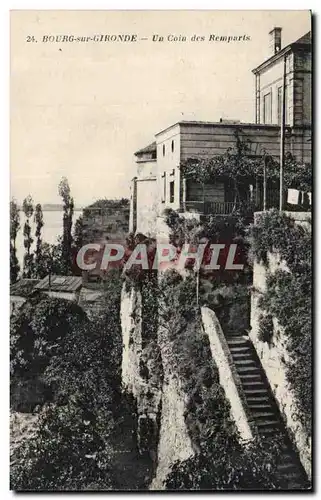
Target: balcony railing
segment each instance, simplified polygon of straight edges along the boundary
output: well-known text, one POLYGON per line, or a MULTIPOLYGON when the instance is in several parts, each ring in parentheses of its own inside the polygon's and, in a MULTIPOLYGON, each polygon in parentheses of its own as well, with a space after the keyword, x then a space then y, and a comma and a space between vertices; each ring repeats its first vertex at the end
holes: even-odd
POLYGON ((209 215, 207 214, 227 215, 240 208, 241 204, 239 203, 230 202, 200 201, 189 201, 185 203, 185 210, 191 212, 195 211, 199 213, 209 215))

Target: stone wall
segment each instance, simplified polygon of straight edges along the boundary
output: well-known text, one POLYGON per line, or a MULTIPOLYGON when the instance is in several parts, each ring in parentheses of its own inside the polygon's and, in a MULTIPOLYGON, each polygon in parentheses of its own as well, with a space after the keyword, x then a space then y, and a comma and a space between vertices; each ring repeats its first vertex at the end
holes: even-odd
POLYGON ((158 201, 157 200, 158 194, 156 178, 151 177, 144 179, 137 179, 137 209, 136 232, 141 233, 147 236, 155 237, 156 233, 156 222, 158 201))
POLYGON ((215 312, 206 307, 202 307, 202 320, 205 333, 207 334, 210 342, 211 353, 219 372, 220 383, 224 390, 226 397, 230 403, 231 409, 231 415, 234 420, 241 437, 245 440, 252 439, 253 434, 251 429, 253 425, 250 414, 242 388, 240 379, 235 368, 229 349, 227 342, 215 312))
POLYGON ((193 454, 192 446, 187 430, 184 417, 185 408, 185 399, 178 379, 172 374, 170 358, 167 354, 168 345, 162 341, 162 333, 160 328, 158 340, 148 339, 143 329, 142 313, 143 309, 142 295, 139 291, 134 289, 128 290, 124 287, 122 291, 121 310, 121 320, 123 336, 122 383, 125 390, 132 394, 136 401, 138 418, 137 441, 141 453, 148 452, 154 463, 154 478, 151 485, 151 489, 164 489, 164 482, 171 467, 176 460, 184 460, 193 454))

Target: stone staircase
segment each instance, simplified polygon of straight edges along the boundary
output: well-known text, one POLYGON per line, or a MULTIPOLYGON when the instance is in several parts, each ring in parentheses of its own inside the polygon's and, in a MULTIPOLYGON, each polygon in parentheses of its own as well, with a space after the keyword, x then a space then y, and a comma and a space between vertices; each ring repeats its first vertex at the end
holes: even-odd
POLYGON ((267 439, 278 434, 281 436, 283 454, 278 469, 283 484, 286 489, 297 490, 307 489, 309 486, 305 471, 299 459, 298 453, 294 450, 289 438, 286 428, 262 366, 252 343, 249 337, 245 335, 241 335, 229 334, 226 338, 235 367, 240 379, 247 404, 258 433, 263 439, 267 439))

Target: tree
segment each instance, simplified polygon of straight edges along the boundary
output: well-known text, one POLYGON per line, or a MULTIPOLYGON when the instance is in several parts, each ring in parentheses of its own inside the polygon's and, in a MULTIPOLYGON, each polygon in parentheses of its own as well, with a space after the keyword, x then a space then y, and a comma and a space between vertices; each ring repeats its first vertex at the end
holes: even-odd
MULTIPOLYGON (((37 404, 42 404, 52 397, 52 390, 44 374, 49 362, 54 358, 56 364, 63 349, 65 339, 71 331, 77 332, 84 325, 88 324, 87 316, 81 308, 69 300, 46 297, 37 297, 27 301, 21 308, 17 315, 13 316, 10 326, 10 341, 11 405, 14 410, 31 412, 37 404)), ((76 337, 72 337, 76 343, 76 337)))
POLYGON ((67 275, 71 274, 72 266, 72 222, 74 210, 74 201, 70 193, 70 187, 67 178, 63 177, 60 182, 58 187, 58 191, 63 201, 63 226, 62 249, 62 257, 63 273, 67 275))
POLYGON ((26 219, 24 226, 23 232, 24 236, 24 246, 26 250, 24 257, 24 261, 23 276, 26 278, 31 278, 33 274, 33 267, 34 261, 33 263, 34 256, 31 250, 31 246, 33 242, 33 238, 31 236, 31 232, 30 219, 32 216, 34 211, 32 198, 29 194, 23 201, 23 209, 26 219))
POLYGON ((20 268, 16 253, 16 240, 17 234, 20 228, 20 218, 19 209, 17 204, 15 200, 10 201, 10 280, 13 284, 17 279, 19 274, 20 268))
POLYGON ((76 221, 74 226, 73 243, 74 247, 78 253, 79 249, 80 250, 83 245, 83 216, 81 215, 76 221))
POLYGON ((30 373, 41 375, 48 364, 50 358, 58 353, 61 347, 61 344, 66 335, 73 329, 77 330, 83 323, 87 323, 87 317, 85 313, 78 305, 65 299, 52 298, 47 296, 30 300, 23 305, 16 316, 12 320, 10 327, 11 355, 11 372, 13 376, 18 375, 24 375, 30 373))
POLYGON ((112 271, 105 285, 105 310, 91 322, 87 320, 85 313, 75 304, 65 300, 46 298, 32 304, 24 305, 19 317, 15 319, 12 335, 12 352, 15 362, 12 368, 16 374, 27 376, 33 370, 52 392, 51 402, 42 407, 33 439, 24 440, 14 451, 11 473, 11 487, 16 490, 54 490, 143 489, 151 469, 147 458, 139 456, 135 440, 136 414, 133 402, 122 392, 120 376, 122 340, 120 321, 120 295, 122 280, 119 272, 112 271))
POLYGON ((44 225, 42 208, 40 203, 38 203, 35 208, 34 221, 36 225, 36 230, 35 232, 36 240, 35 263, 34 261, 35 269, 35 276, 39 278, 43 278, 47 274, 44 274, 43 269, 44 265, 43 264, 43 245, 41 237, 41 232, 44 225))

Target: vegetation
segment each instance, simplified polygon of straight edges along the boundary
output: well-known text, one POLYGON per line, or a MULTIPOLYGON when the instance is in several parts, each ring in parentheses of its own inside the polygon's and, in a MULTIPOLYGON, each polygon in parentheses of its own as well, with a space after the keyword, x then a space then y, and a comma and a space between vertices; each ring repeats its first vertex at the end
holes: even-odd
POLYGON ((110 208, 116 209, 124 207, 128 207, 129 209, 129 200, 125 198, 117 199, 113 200, 104 198, 105 199, 101 199, 97 200, 84 209, 85 212, 87 208, 88 209, 92 209, 94 208, 101 209, 112 209, 110 208))
POLYGON ((16 240, 18 232, 20 228, 20 218, 19 209, 17 204, 15 200, 10 201, 10 282, 12 283, 16 282, 19 274, 20 268, 16 253, 16 240))
POLYGON ((273 318, 271 314, 262 315, 261 313, 259 320, 259 327, 258 338, 259 340, 268 344, 271 344, 272 342, 274 331, 273 318))
POLYGON ((191 276, 184 280, 180 277, 176 271, 166 271, 160 285, 161 299, 162 343, 167 346, 167 352, 170 357, 170 365, 173 372, 180 380, 187 399, 186 406, 185 421, 193 443, 201 450, 210 439, 221 439, 237 441, 237 432, 233 421, 230 416, 230 408, 219 382, 218 372, 211 354, 208 338, 203 330, 199 309, 196 303, 195 288, 195 279, 191 276))
MULTIPOLYGON (((222 178, 230 181, 230 188, 233 193, 233 200, 235 204, 244 201, 249 184, 255 185, 259 182, 262 182, 265 168, 268 186, 278 190, 279 182, 279 175, 280 169, 277 161, 263 150, 262 155, 253 157, 252 146, 250 139, 242 140, 240 134, 237 130, 235 133, 236 143, 234 147, 228 148, 226 152, 222 154, 208 159, 188 159, 181 163, 180 167, 182 174, 185 178, 190 179, 203 184, 222 178)), ((298 162, 289 151, 285 156, 284 177, 284 189, 293 188, 308 192, 312 190, 312 170, 310 164, 298 162)))
POLYGON ((273 210, 261 215, 251 229, 252 248, 254 254, 259 261, 263 262, 268 270, 268 252, 276 253, 285 265, 272 273, 268 271, 267 278, 266 292, 261 296, 259 305, 266 314, 276 318, 284 334, 287 338, 287 350, 291 359, 287 364, 287 378, 291 385, 298 407, 298 417, 306 427, 307 432, 311 433, 312 393, 312 317, 311 313, 312 299, 312 266, 311 228, 294 222, 293 218, 277 211, 273 210))
POLYGON ((63 201, 63 233, 61 245, 62 245, 61 255, 62 261, 62 270, 64 275, 68 275, 71 274, 72 264, 72 222, 74 210, 74 201, 71 195, 70 191, 70 187, 67 179, 63 177, 60 182, 58 187, 58 191, 63 201))
POLYGON ((242 442, 233 420, 230 415, 230 405, 220 384, 218 370, 212 358, 208 339, 203 329, 199 309, 195 300, 195 281, 193 276, 182 279, 175 270, 165 272, 160 286, 161 302, 161 342, 166 348, 167 361, 174 375, 179 377, 186 402, 185 421, 196 455, 184 461, 176 461, 166 481, 166 489, 213 490, 235 490, 265 488, 282 488, 282 481, 277 472, 277 467, 281 453, 281 448, 278 439, 263 444, 258 438, 253 442, 242 442))
POLYGON ((31 246, 33 242, 33 237, 32 239, 31 232, 30 219, 34 213, 33 201, 30 195, 24 199, 23 204, 23 211, 25 215, 26 219, 24 226, 23 232, 24 238, 24 246, 26 251, 24 257, 23 276, 26 278, 31 278, 33 274, 33 264, 34 264, 33 260, 34 256, 31 250, 31 246))
POLYGON ((22 307, 18 314, 12 315, 10 327, 10 351, 11 357, 10 361, 11 381, 11 402, 12 408, 24 411, 31 411, 40 402, 44 402, 46 398, 51 399, 51 392, 44 376, 45 371, 51 359, 58 359, 62 343, 66 337, 68 338, 72 331, 76 332, 82 325, 87 323, 86 315, 80 307, 66 300, 46 297, 26 302, 22 307))
MULTIPOLYGON (((12 386, 14 390, 21 380, 24 384, 32 374, 34 380, 41 381, 46 391, 36 403, 41 406, 35 432, 32 439, 23 442, 15 449, 11 471, 11 487, 16 490, 54 490, 135 489, 144 488, 150 473, 150 462, 144 457, 138 456, 135 441, 136 411, 132 401, 126 395, 121 393, 120 376, 122 343, 119 314, 122 279, 117 270, 112 272, 105 284, 105 308, 90 322, 81 308, 70 302, 60 299, 47 298, 24 305, 17 317, 13 318, 11 354, 12 386)), ((38 410, 27 405, 22 409, 20 400, 18 410, 38 410)), ((13 398, 13 407, 18 402, 13 398)))
POLYGON ((36 226, 35 237, 36 235, 36 246, 34 264, 34 276, 38 278, 44 278, 48 273, 47 268, 48 266, 47 261, 46 248, 44 248, 44 244, 42 241, 41 235, 43 226, 44 226, 43 215, 41 204, 38 203, 35 208, 34 219, 36 226))
POLYGON ((262 490, 286 488, 286 483, 282 484, 282 479, 277 472, 277 466, 281 454, 280 446, 277 440, 271 440, 266 444, 257 439, 249 443, 228 443, 217 438, 208 442, 207 448, 195 456, 184 461, 175 463, 166 481, 166 490, 226 490, 230 491, 241 490, 262 490))

